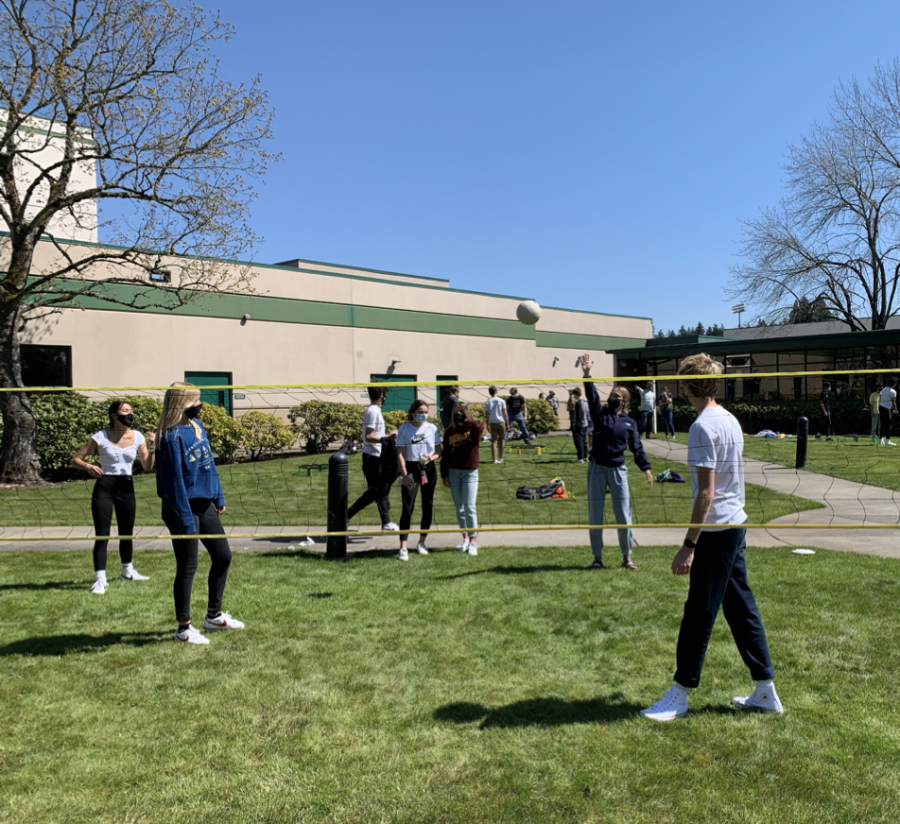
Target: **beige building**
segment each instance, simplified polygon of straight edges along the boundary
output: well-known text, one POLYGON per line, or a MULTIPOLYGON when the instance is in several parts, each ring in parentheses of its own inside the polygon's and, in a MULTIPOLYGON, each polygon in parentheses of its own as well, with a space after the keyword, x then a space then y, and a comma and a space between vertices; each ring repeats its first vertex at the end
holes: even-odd
MULTIPOLYGON (((587 350, 596 357, 595 375, 613 374, 613 359, 605 351, 640 345, 653 334, 650 318, 620 316, 545 306, 537 326, 525 326, 516 319, 516 307, 525 298, 453 289, 447 280, 297 259, 279 264, 215 262, 199 258, 147 260, 147 269, 103 263, 88 268, 87 280, 114 277, 119 282, 102 286, 101 294, 79 297, 54 315, 28 325, 22 337, 23 374, 27 386, 120 387, 163 386, 182 379, 204 386, 366 383, 383 380, 521 383, 543 379, 572 384, 580 373, 575 360, 587 350), (187 301, 174 297, 175 287, 187 301)), ((72 258, 86 258, 98 250, 96 205, 88 203, 78 215, 62 216, 50 229, 72 258)), ((312 396, 303 390, 257 392, 237 388, 205 391, 203 399, 223 405, 231 412, 262 406, 283 409, 312 396)), ((61 156, 61 143, 50 122, 33 122, 20 134, 43 164, 54 164, 61 156)), ((62 267, 64 256, 48 241, 35 250, 33 274, 50 274, 62 267)), ((72 185, 86 190, 96 184, 93 162, 80 163, 72 185)), ((416 390, 392 391, 390 405, 396 407, 408 402, 416 390)), ((333 399, 361 401, 359 388, 327 394, 333 399)), ((54 286, 68 292, 84 284, 57 279, 54 286)), ((552 304, 553 280, 548 280, 547 294, 535 296, 552 304)), ((418 393, 432 402, 436 390, 423 388, 418 393)), ((4 238, 0 234, 0 267, 4 256, 4 238)))
MULTIPOLYGON (((153 300, 149 281, 106 286, 108 296, 137 306, 118 305, 97 297, 79 298, 80 308, 68 308, 25 331, 23 364, 28 385, 67 385, 80 387, 160 386, 180 379, 202 384, 265 385, 363 383, 379 380, 502 382, 547 379, 572 384, 580 373, 576 361, 586 350, 596 357, 595 375, 612 375, 613 360, 605 351, 640 345, 651 335, 651 319, 603 314, 545 306, 537 326, 527 326, 516 320, 516 308, 523 298, 453 289, 449 281, 296 259, 283 264, 226 264, 225 281, 246 283, 242 290, 217 295, 195 292, 193 301, 181 306, 139 306, 153 300)), ((259 404, 249 391, 222 394, 219 402, 236 412, 259 404)), ((298 393, 267 393, 266 406, 290 406, 298 401, 298 393)), ((53 251, 47 243, 35 258, 42 272, 51 267, 53 251)), ((341 401, 359 397, 359 391, 339 393, 341 401)))

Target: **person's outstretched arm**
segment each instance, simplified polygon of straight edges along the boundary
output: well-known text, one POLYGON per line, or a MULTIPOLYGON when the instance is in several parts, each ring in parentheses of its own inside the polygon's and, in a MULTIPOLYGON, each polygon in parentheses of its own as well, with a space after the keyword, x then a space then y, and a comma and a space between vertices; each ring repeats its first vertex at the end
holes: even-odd
MULTIPOLYGON (((591 418, 597 420, 602 414, 602 403, 594 383, 585 380, 584 387, 591 418)), ((589 379, 593 364, 590 358, 589 354, 585 353, 581 358, 581 362, 584 378, 589 379)))

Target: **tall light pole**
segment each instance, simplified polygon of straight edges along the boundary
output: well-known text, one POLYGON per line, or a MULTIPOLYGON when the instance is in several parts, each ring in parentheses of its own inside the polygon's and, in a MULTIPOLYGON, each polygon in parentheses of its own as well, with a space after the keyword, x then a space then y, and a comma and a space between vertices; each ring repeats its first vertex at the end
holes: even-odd
POLYGON ((731 306, 731 314, 738 314, 739 320, 738 328, 741 328, 741 313, 745 310, 745 306, 742 302, 731 306))

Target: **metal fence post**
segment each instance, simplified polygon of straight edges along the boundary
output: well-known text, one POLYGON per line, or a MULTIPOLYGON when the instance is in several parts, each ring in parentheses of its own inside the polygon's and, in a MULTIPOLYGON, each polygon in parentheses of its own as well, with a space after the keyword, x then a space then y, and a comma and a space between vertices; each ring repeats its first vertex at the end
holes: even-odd
POLYGON ((809 422, 806 417, 799 417, 798 428, 795 467, 797 469, 805 468, 807 457, 807 449, 809 422))
MULTIPOLYGON (((328 532, 346 532, 348 528, 348 503, 349 467, 347 455, 342 451, 334 453, 329 459, 328 465, 327 528, 328 532)), ((329 535, 327 538, 325 560, 347 560, 347 536, 334 536, 329 535)))

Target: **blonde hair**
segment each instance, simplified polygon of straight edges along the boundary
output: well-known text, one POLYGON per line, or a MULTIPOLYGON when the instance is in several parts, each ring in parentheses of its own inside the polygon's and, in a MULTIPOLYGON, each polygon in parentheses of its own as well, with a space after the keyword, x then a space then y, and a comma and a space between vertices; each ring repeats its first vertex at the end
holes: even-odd
POLYGON ((616 385, 612 388, 619 392, 622 397, 622 401, 623 407, 627 407, 630 401, 631 395, 630 391, 623 386, 616 385))
POLYGON ((698 397, 714 398, 718 392, 720 377, 724 371, 722 364, 714 360, 706 352, 686 357, 682 362, 677 372, 678 376, 710 376, 711 379, 688 381, 684 383, 692 389, 692 394, 698 397))
MULTIPOLYGON (((162 445, 162 440, 166 432, 181 421, 185 409, 196 404, 200 397, 200 390, 190 383, 176 382, 165 392, 162 411, 157 429, 157 446, 162 445)), ((200 430, 195 421, 190 422, 199 437, 200 430)))

